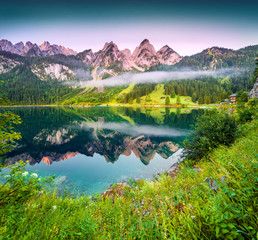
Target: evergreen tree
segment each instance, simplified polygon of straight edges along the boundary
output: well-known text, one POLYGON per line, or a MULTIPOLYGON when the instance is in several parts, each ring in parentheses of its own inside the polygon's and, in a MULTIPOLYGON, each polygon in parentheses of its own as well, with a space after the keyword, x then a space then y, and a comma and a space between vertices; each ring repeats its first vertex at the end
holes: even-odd
POLYGON ((216 103, 217 101, 217 99, 216 94, 212 94, 211 99, 211 103, 216 103))
POLYGON ((169 105, 170 103, 170 99, 168 95, 165 100, 165 105, 169 105))
POLYGON ((201 95, 198 99, 198 104, 204 104, 204 99, 201 95))
POLYGON ((137 92, 136 99, 136 103, 140 104, 138 103, 140 103, 140 98, 138 93, 137 92))
POLYGON ((197 101, 197 97, 195 91, 192 95, 192 101, 195 102, 197 101))
POLYGON ((176 95, 174 91, 172 91, 170 96, 171 98, 175 98, 176 95))
POLYGON ((179 95, 177 95, 176 102, 179 106, 181 104, 181 100, 179 95))

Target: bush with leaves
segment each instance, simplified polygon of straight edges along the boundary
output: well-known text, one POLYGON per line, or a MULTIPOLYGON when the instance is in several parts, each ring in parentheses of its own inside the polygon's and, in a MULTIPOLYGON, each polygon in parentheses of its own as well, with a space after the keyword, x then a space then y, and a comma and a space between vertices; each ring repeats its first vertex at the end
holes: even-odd
MULTIPOLYGON (((17 115, 9 111, 4 110, 0 110, 0 160, 2 155, 12 150, 15 145, 15 140, 17 140, 21 138, 21 137, 20 133, 16 132, 13 130, 13 126, 22 122, 20 117, 17 115)), ((8 103, 8 99, 7 99, 1 95, 0 96, 0 105, 8 103)))
POLYGON ((245 102, 239 101, 237 104, 237 114, 238 118, 237 119, 238 123, 243 124, 247 122, 248 121, 252 121, 255 116, 257 112, 257 105, 258 99, 254 98, 250 100, 249 101, 246 105, 245 102))
POLYGON ((198 119, 195 127, 195 131, 190 134, 184 141, 185 154, 187 159, 195 161, 205 156, 212 150, 216 148, 220 145, 224 145, 228 146, 234 142, 236 138, 237 129, 237 125, 236 121, 234 117, 225 112, 206 110, 204 114, 198 119))
POLYGON ((13 165, 8 167, 3 172, 0 177, 6 181, 1 185, 0 192, 0 208, 3 208, 7 206, 12 205, 20 206, 27 202, 30 199, 38 195, 46 183, 51 183, 53 177, 45 178, 41 178, 35 173, 30 173, 25 170, 26 163, 20 161, 13 165), (10 168, 9 172, 8 168, 10 168))

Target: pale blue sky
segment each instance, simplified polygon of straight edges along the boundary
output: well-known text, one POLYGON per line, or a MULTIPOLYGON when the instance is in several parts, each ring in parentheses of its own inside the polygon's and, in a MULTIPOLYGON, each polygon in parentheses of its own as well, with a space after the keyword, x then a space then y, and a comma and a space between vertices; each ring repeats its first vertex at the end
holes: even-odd
POLYGON ((132 52, 144 38, 148 38, 157 51, 166 44, 182 55, 190 55, 199 52, 208 47, 216 46, 236 49, 250 45, 258 44, 258 16, 256 12, 258 3, 249 0, 244 2, 220 0, 215 2, 203 1, 194 1, 187 0, 183 2, 162 0, 158 1, 114 1, 108 2, 103 0, 96 2, 78 1, 48 1, 40 2, 31 0, 12 2, 1 3, 0 16, 0 39, 7 39, 15 43, 21 41, 29 41, 39 44, 46 40, 52 43, 63 45, 79 52, 90 48, 96 51, 102 48, 105 42, 114 41, 120 49, 129 48, 132 52))

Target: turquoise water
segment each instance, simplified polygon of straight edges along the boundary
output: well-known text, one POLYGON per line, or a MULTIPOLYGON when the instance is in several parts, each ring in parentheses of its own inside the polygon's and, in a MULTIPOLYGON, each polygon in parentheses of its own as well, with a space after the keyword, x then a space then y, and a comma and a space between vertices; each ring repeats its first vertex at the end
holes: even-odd
POLYGON ((60 192, 68 191, 70 192, 91 194, 102 192, 113 183, 133 179, 151 179, 155 175, 168 169, 177 159, 174 154, 182 147, 182 142, 191 130, 191 125, 203 111, 197 110, 193 111, 158 108, 112 108, 96 107, 92 108, 26 107, 8 109, 21 116, 23 123, 15 129, 21 132, 22 138, 18 143, 16 148, 7 156, 9 165, 21 160, 29 162, 28 171, 35 171, 41 176, 56 176, 53 186, 60 192))

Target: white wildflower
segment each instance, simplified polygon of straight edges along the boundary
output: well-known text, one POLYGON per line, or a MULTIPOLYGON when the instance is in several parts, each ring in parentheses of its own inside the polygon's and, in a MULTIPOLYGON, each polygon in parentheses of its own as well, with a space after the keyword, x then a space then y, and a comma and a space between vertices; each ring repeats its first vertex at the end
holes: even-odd
POLYGON ((31 177, 36 178, 38 178, 38 175, 36 173, 32 173, 31 176, 31 177))
POLYGON ((10 175, 6 175, 5 178, 8 179, 10 178, 10 175))
POLYGON ((22 176, 26 177, 29 173, 26 171, 22 173, 22 176))
POLYGON ((56 210, 57 208, 57 206, 55 204, 52 208, 54 209, 52 210, 56 210))

